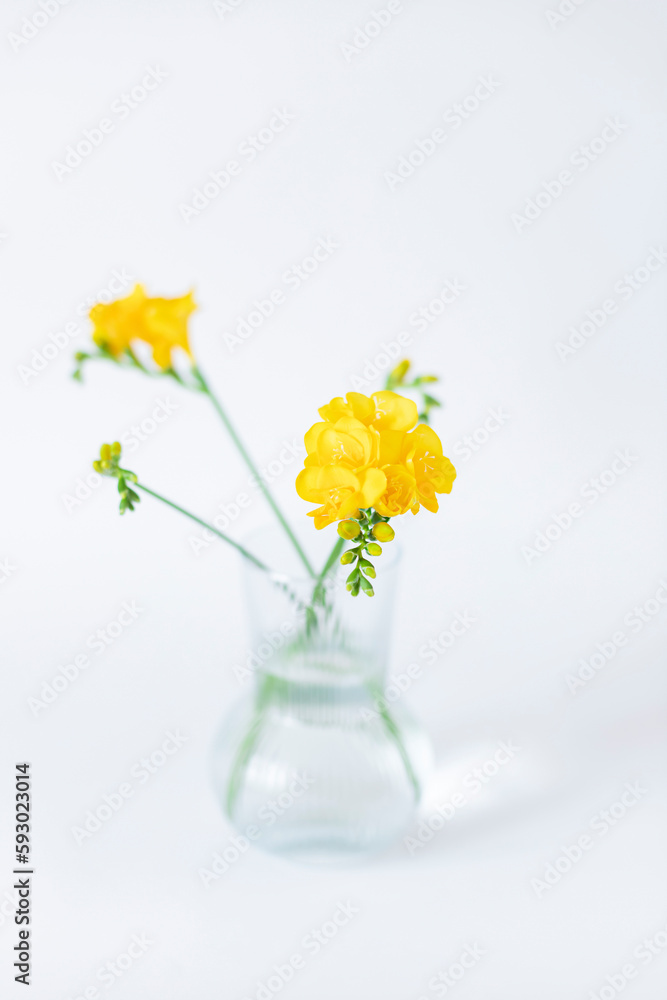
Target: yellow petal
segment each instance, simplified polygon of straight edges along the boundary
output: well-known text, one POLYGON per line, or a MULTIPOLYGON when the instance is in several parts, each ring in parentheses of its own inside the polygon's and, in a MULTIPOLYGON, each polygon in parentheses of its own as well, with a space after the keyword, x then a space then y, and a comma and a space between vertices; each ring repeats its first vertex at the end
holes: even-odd
POLYGON ((410 434, 406 436, 406 448, 410 447, 414 450, 416 454, 428 454, 441 457, 443 453, 442 444, 436 432, 429 425, 423 424, 419 424, 410 434))
POLYGON ((320 471, 319 467, 308 467, 300 471, 296 479, 296 490, 299 496, 306 501, 317 502, 321 500, 321 491, 319 485, 319 475, 320 471))
POLYGON ((376 412, 372 424, 379 430, 388 430, 409 431, 418 421, 418 410, 416 404, 408 398, 387 390, 374 393, 371 397, 374 403, 376 412))
POLYGON ((360 393, 354 392, 348 392, 345 398, 352 409, 354 417, 364 423, 369 423, 373 418, 375 414, 375 406, 372 400, 368 397, 360 393))
POLYGON ((129 347, 132 340, 136 338, 142 327, 142 314, 146 298, 142 285, 137 285, 128 296, 110 303, 99 303, 91 309, 89 315, 94 327, 92 335, 93 341, 117 357, 129 347))
POLYGON ((335 490, 350 489, 356 491, 359 487, 359 480, 355 474, 345 466, 339 465, 329 465, 319 469, 319 480, 321 488, 328 491, 335 490))
POLYGON ((142 286, 138 284, 127 297, 108 304, 99 304, 91 309, 90 316, 94 326, 93 340, 117 356, 130 347, 133 341, 144 341, 152 347, 154 360, 158 366, 165 369, 172 366, 172 349, 179 348, 192 357, 188 339, 187 324, 189 316, 196 308, 192 292, 174 299, 158 298, 148 298, 142 286))
POLYGON ((314 522, 315 528, 319 530, 336 521, 337 517, 335 513, 330 511, 327 514, 327 508, 321 507, 313 511, 308 512, 308 516, 314 517, 314 522))
POLYGON ((429 478, 437 493, 450 493, 457 474, 453 465, 449 459, 444 456, 435 460, 433 468, 429 478))
POLYGON ((388 430, 381 430, 379 433, 379 449, 378 464, 382 466, 399 463, 406 435, 404 431, 388 430))
POLYGON ((318 422, 311 427, 306 433, 304 437, 304 443, 309 456, 317 452, 317 441, 323 429, 331 425, 325 422, 318 422))
POLYGON ((360 507, 369 507, 373 506, 378 498, 384 493, 387 483, 386 477, 383 471, 375 468, 366 469, 359 478, 359 494, 361 498, 357 505, 360 507))
POLYGON ((358 437, 343 432, 337 428, 344 421, 338 421, 336 427, 327 426, 321 433, 318 439, 317 455, 322 466, 337 463, 343 463, 354 469, 364 466, 367 462, 370 454, 370 446, 366 443, 358 440, 358 437))
POLYGON ((332 423, 344 416, 354 416, 352 408, 342 397, 335 397, 330 402, 319 409, 318 411, 323 420, 332 423))
POLYGON ((403 465, 391 465, 384 468, 387 484, 386 488, 381 497, 376 500, 374 506, 378 513, 386 517, 398 516, 407 512, 415 503, 417 496, 417 487, 414 477, 407 471, 403 465))

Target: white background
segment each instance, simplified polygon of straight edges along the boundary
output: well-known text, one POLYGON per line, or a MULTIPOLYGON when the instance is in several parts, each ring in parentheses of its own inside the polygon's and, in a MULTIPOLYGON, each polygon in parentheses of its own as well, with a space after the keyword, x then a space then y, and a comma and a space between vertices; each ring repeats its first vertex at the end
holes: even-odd
MULTIPOLYGON (((625 301, 613 286, 666 240, 665 7, 656 0, 589 0, 552 25, 543 0, 410 0, 363 50, 344 52, 377 6, 349 0, 276 3, 245 0, 226 13, 205 2, 72 0, 16 51, 8 36, 40 8, 30 0, 3 3, 1 263, 5 289, 0 400, 3 430, 1 555, 12 569, 0 587, 3 633, 1 892, 12 886, 12 766, 27 758, 34 772, 34 999, 79 997, 137 933, 154 943, 113 987, 114 1000, 246 999, 348 898, 360 912, 281 992, 292 1000, 436 997, 428 981, 475 941, 486 954, 452 991, 463 1000, 559 1000, 594 995, 630 960, 640 971, 624 992, 635 1000, 663 996, 667 954, 643 965, 632 951, 664 927, 664 683, 660 672, 667 614, 663 607, 635 633, 623 619, 655 594, 667 573, 665 542, 665 265, 625 301), (318 405, 352 388, 352 378, 404 329, 415 334, 409 352, 418 371, 440 373, 445 404, 434 423, 460 474, 439 515, 406 516, 401 528, 406 553, 390 670, 397 674, 461 612, 477 618, 470 630, 415 683, 406 698, 435 739, 439 771, 426 808, 445 800, 506 739, 522 750, 432 841, 411 857, 402 844, 372 863, 342 871, 302 868, 252 850, 207 890, 198 875, 231 836, 207 784, 206 755, 219 720, 242 692, 232 669, 249 654, 237 558, 220 544, 194 554, 189 523, 147 498, 135 514, 119 519, 114 485, 106 482, 75 506, 70 500, 100 446, 150 416, 159 397, 178 407, 130 457, 143 481, 209 518, 247 488, 247 475, 205 399, 101 363, 88 367, 83 387, 70 380, 72 351, 85 346, 90 327, 78 306, 108 286, 113 270, 124 270, 154 295, 178 296, 194 286, 199 307, 190 327, 197 356, 263 468, 314 422, 318 405), (71 832, 173 729, 188 741, 94 836, 78 847, 71 832), (327 236, 339 244, 333 255, 232 353, 222 336, 327 236), (88 636, 115 618, 125 600, 144 609, 138 619, 36 718, 27 702, 86 646, 88 636), (554 887, 539 894, 532 883, 636 780, 647 792, 554 887), (188 225, 178 209, 231 157, 243 162, 242 173, 188 225), (571 694, 565 678, 621 628, 629 641, 587 684, 571 694), (115 120, 114 132, 59 181, 52 166, 105 116, 115 120), (431 157, 393 190, 385 175, 437 126, 448 135, 431 157), (564 361, 555 347, 611 296, 619 310, 564 361), (238 156, 239 144, 268 124, 276 107, 295 118, 251 164, 238 156), (511 218, 567 167, 574 180, 532 223, 517 227, 511 218), (523 549, 575 500, 584 511, 546 552, 529 559, 523 549), (437 295, 448 278, 466 289, 423 333, 408 318, 437 295), (111 104, 140 83, 149 66, 168 76, 129 116, 110 113, 111 104), (499 85, 459 129, 443 122, 445 111, 472 94, 483 75, 499 85), (600 134, 611 116, 627 127, 584 171, 569 157, 600 134), (618 448, 634 457, 624 474, 591 504, 580 491, 610 465, 618 448), (77 336, 34 376, 24 370, 66 323, 77 323, 77 336), (508 418, 467 461, 461 443, 500 406, 508 418)), ((307 542, 314 531, 294 490, 295 459, 273 485, 307 542)), ((0 929, 2 995, 22 996, 11 967, 15 931, 6 904, 0 929)), ((230 528, 238 538, 270 520, 259 497, 230 528)))

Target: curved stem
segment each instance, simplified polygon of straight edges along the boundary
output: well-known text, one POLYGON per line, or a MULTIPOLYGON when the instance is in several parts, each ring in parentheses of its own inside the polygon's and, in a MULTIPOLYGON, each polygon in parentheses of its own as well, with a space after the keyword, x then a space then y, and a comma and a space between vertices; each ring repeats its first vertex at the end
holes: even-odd
POLYGON ((339 536, 324 566, 316 580, 311 603, 316 603, 322 592, 324 581, 339 555, 344 544, 344 539, 339 536))
POLYGON ((270 568, 237 542, 197 516, 152 490, 139 482, 135 482, 132 484, 139 489, 159 500, 213 533, 232 546, 261 570, 270 572, 270 568))
POLYGON ((368 689, 374 699, 376 709, 381 718, 387 732, 395 743, 404 766, 415 796, 415 799, 418 803, 421 795, 421 788, 410 759, 402 740, 400 730, 389 710, 382 689, 376 681, 372 680, 367 682, 368 689))
POLYGON ((274 688, 278 682, 277 678, 264 674, 256 695, 254 714, 247 732, 240 744, 232 764, 227 787, 225 806, 228 817, 232 819, 235 804, 242 787, 248 765, 258 743, 265 719, 266 710, 274 688))
POLYGON ((193 373, 199 384, 202 391, 208 396, 217 412, 232 440, 248 468, 255 478, 260 489, 289 538, 309 575, 315 577, 315 572, 307 556, 263 480, 258 470, 221 404, 213 392, 199 369, 193 366, 193 373))

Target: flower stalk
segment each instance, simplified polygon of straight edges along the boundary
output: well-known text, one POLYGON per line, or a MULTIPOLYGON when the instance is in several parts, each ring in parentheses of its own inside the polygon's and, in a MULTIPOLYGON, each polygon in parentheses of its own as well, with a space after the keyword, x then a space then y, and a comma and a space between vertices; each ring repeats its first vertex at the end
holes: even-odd
MULTIPOLYGON (((210 400, 244 462, 256 480, 261 491, 310 576, 315 577, 315 572, 306 554, 262 478, 256 466, 219 400, 212 390, 197 364, 189 342, 187 321, 196 308, 192 291, 178 298, 168 299, 147 296, 143 287, 138 284, 128 296, 107 304, 98 304, 89 312, 94 328, 92 337, 95 347, 94 351, 79 351, 75 356, 77 367, 72 375, 81 382, 83 364, 94 358, 110 360, 122 366, 136 369, 147 375, 172 377, 181 387, 204 393, 210 400), (184 353, 190 362, 189 377, 184 377, 175 366, 173 355, 174 350, 184 353), (154 364, 150 364, 137 353, 136 343, 150 346, 154 364)), ((124 509, 132 509, 133 498, 126 492, 124 509)))
POLYGON ((222 405, 197 366, 193 366, 192 372, 196 380, 199 390, 208 397, 226 429, 231 439, 259 487, 265 498, 292 544, 297 554, 310 576, 315 576, 315 572, 306 554, 266 485, 259 472, 222 405))
POLYGON ((139 482, 136 474, 120 467, 121 447, 119 441, 112 444, 103 444, 100 450, 100 459, 93 463, 93 468, 100 474, 118 480, 118 490, 121 495, 120 513, 124 514, 126 510, 133 511, 140 498, 128 484, 129 483, 210 531, 237 550, 241 555, 263 571, 270 572, 269 567, 242 545, 193 513, 139 482))

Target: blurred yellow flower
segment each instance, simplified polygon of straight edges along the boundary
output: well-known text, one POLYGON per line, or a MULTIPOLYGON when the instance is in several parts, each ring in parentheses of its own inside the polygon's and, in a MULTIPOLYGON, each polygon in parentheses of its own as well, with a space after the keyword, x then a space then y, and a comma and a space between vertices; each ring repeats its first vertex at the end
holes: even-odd
POLYGON ((434 513, 438 508, 436 494, 451 491, 456 472, 450 461, 443 456, 441 443, 436 433, 426 424, 417 425, 418 408, 412 400, 391 391, 380 391, 368 397, 355 391, 334 399, 319 410, 322 421, 313 425, 305 436, 307 456, 296 481, 297 492, 302 499, 321 505, 309 513, 318 529, 335 521, 356 517, 360 508, 373 508, 384 517, 395 517, 410 510, 416 514, 422 505, 434 513))
POLYGON ((143 341, 151 346, 154 361, 161 369, 166 370, 172 367, 172 350, 179 347, 191 358, 193 357, 188 340, 187 326, 189 317, 196 308, 192 291, 181 297, 172 299, 148 297, 140 284, 126 297, 107 304, 98 304, 91 309, 90 318, 94 326, 92 337, 95 343, 117 358, 130 349, 134 341, 143 341))

